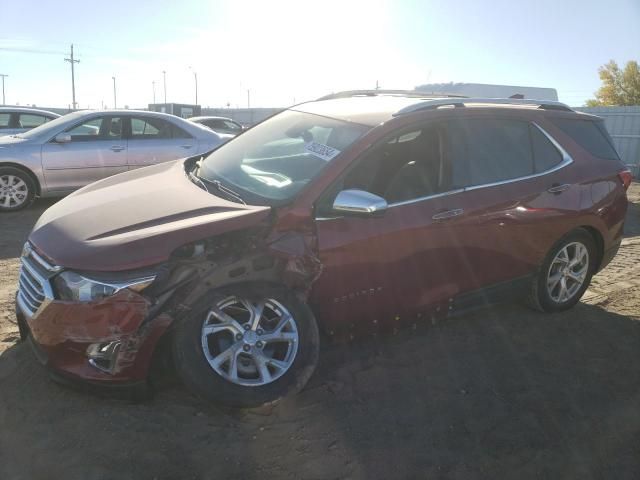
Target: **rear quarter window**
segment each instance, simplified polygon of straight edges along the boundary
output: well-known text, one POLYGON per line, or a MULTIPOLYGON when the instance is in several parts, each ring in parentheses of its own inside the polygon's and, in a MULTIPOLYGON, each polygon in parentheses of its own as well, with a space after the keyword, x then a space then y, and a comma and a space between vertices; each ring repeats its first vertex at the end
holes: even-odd
POLYGON ((585 120, 570 118, 550 118, 551 122, 574 140, 578 144, 592 155, 599 158, 613 160, 619 160, 619 157, 611 141, 608 133, 602 121, 585 120))

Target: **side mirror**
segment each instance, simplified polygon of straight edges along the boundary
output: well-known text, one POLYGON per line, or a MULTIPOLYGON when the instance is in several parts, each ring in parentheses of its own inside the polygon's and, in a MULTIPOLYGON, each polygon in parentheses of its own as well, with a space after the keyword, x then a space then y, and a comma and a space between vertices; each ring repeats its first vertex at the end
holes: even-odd
POLYGON ((363 190, 351 189, 341 191, 336 197, 333 204, 333 210, 341 213, 355 215, 379 215, 385 212, 388 207, 387 201, 383 198, 363 190))
POLYGON ((57 143, 67 143, 71 142, 71 135, 67 133, 61 133, 57 135, 56 136, 54 140, 57 143))

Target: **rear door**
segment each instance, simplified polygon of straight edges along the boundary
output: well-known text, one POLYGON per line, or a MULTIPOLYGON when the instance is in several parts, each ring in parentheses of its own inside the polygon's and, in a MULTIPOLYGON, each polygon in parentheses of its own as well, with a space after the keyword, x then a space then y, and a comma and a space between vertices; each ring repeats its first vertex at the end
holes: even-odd
POLYGON ((528 285, 528 276, 538 267, 550 246, 566 232, 567 213, 579 209, 580 191, 571 184, 568 167, 572 160, 543 129, 529 119, 505 116, 481 116, 477 115, 446 121, 447 156, 451 165, 452 184, 463 191, 446 199, 442 213, 456 211, 457 215, 445 220, 455 234, 453 239, 465 263, 466 276, 458 278, 461 293, 484 290, 483 295, 498 294, 519 287, 517 280, 522 280, 522 285, 528 285))
POLYGON ((118 115, 97 115, 85 119, 60 133, 68 133, 71 137, 71 141, 66 143, 59 143, 53 138, 42 146, 42 163, 46 182, 49 190, 62 192, 74 190, 94 181, 122 172, 127 171, 127 141, 123 137, 123 117, 118 115))
POLYGON ((141 115, 130 116, 128 131, 128 153, 127 158, 129 169, 132 169, 187 157, 196 154, 198 147, 197 140, 187 132, 165 119, 141 115))

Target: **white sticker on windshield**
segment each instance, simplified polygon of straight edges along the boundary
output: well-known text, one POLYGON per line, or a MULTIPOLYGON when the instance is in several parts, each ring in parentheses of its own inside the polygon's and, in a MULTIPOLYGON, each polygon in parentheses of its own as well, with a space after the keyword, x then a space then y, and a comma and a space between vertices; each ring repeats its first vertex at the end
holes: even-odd
POLYGON ((326 161, 330 161, 340 153, 340 151, 327 145, 315 142, 309 142, 305 144, 305 150, 318 157, 326 161))

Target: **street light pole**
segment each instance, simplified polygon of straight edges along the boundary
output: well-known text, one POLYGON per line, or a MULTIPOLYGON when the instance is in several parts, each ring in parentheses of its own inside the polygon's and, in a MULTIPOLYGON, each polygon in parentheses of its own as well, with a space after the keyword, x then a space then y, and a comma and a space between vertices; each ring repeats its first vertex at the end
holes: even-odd
POLYGON ((195 84, 195 105, 199 104, 198 103, 198 84, 197 73, 190 65, 189 69, 193 71, 195 84))
POLYGON ((162 73, 163 73, 164 91, 164 103, 165 105, 167 104, 167 100, 166 83, 166 71, 163 70, 162 73))
POLYGON ((155 81, 152 81, 153 97, 153 104, 157 103, 156 102, 156 96, 155 85, 155 81))
POLYGON ((0 77, 2 77, 2 105, 4 105, 6 104, 5 97, 5 77, 9 77, 8 76, 7 74, 0 74, 0 77))
POLYGON ((114 76, 112 77, 113 83, 113 91, 114 105, 114 109, 117 108, 116 93, 116 77, 114 76))

